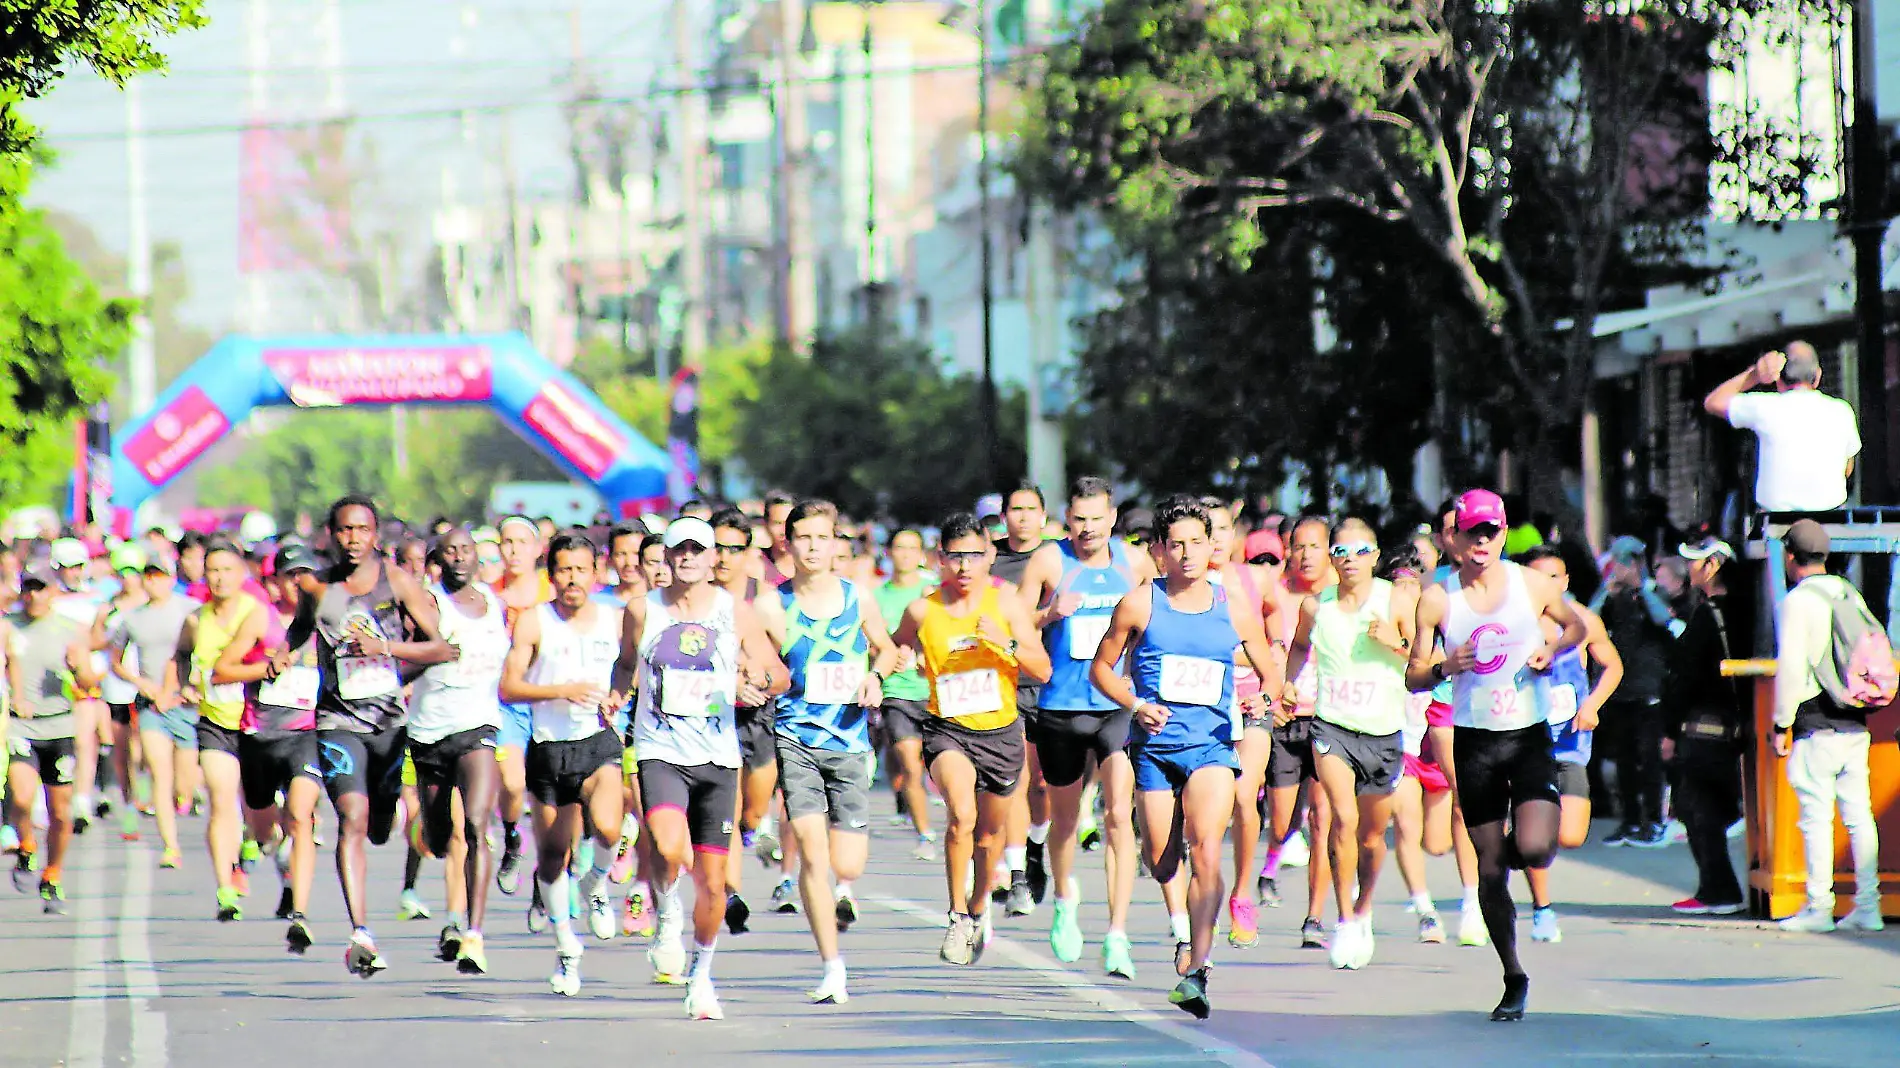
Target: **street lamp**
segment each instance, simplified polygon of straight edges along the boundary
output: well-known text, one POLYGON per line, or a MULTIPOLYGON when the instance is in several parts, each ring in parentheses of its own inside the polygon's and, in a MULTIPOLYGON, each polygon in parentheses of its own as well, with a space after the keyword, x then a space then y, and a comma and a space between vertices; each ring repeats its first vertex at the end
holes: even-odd
POLYGON ((986 485, 1000 489, 1002 479, 993 347, 993 292, 992 277, 993 245, 991 221, 989 120, 989 16, 987 0, 960 0, 941 21, 951 27, 974 12, 979 53, 977 130, 979 141, 977 164, 979 235, 979 286, 982 364, 980 408, 986 453, 986 485))

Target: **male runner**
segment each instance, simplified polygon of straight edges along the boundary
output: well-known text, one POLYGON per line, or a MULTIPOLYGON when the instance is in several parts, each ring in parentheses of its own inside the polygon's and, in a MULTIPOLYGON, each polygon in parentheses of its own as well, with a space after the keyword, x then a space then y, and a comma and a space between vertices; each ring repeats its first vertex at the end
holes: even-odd
MULTIPOLYGON (((90 673, 96 683, 75 689, 71 701, 74 730, 73 833, 85 834, 94 816, 93 793, 99 761, 102 726, 109 726, 109 712, 98 688, 105 666, 95 659, 90 673)), ((84 543, 75 538, 60 538, 50 545, 50 558, 56 581, 54 611, 89 630, 89 649, 96 650, 104 648, 103 617, 107 598, 86 576, 91 557, 84 543)), ((109 812, 109 801, 103 808, 109 812)))
POLYGON ((1164 886, 1174 879, 1185 856, 1190 866, 1187 900, 1190 922, 1189 940, 1176 944, 1175 968, 1181 978, 1168 1000, 1200 1020, 1209 1016, 1208 962, 1224 892, 1221 850, 1233 810, 1237 763, 1234 750, 1233 667, 1242 653, 1275 693, 1280 689, 1279 671, 1259 622, 1208 579, 1213 551, 1212 523, 1205 507, 1192 496, 1177 495, 1157 508, 1156 527, 1164 546, 1165 576, 1119 602, 1091 665, 1094 686, 1132 715, 1129 746, 1146 857, 1156 882, 1164 886), (1124 655, 1129 656, 1130 678, 1120 674, 1124 655))
MULTIPOLYGON (((504 718, 497 740, 502 773, 500 811, 503 827, 503 853, 497 868, 497 887, 506 895, 518 893, 522 845, 519 823, 526 809, 527 791, 525 757, 532 730, 532 714, 526 703, 503 701, 504 718)), ((499 523, 498 532, 503 571, 501 582, 493 588, 504 606, 510 630, 522 613, 552 599, 552 590, 540 564, 543 543, 536 522, 521 516, 509 516, 499 523)))
MULTIPOLYGON (((1325 846, 1331 835, 1331 805, 1319 785, 1310 734, 1317 683, 1312 664, 1287 679, 1299 688, 1300 703, 1294 719, 1274 727, 1266 775, 1272 832, 1263 877, 1270 868, 1276 880, 1283 849, 1304 822, 1310 848, 1308 863, 1308 908, 1301 927, 1302 948, 1325 948, 1326 940, 1322 914, 1330 876, 1329 850, 1325 846), (1299 818, 1303 806, 1306 819, 1299 818)), ((1322 516, 1307 515, 1295 520, 1290 531, 1291 543, 1284 583, 1290 595, 1302 604, 1338 580, 1330 564, 1330 522, 1322 516)), ((1298 620, 1297 610, 1288 616, 1289 623, 1298 620)), ((1277 898, 1277 885, 1266 888, 1277 898)))
POLYGON ((178 592, 169 558, 157 555, 148 558, 140 579, 147 592, 146 603, 126 614, 121 624, 121 640, 113 646, 110 669, 136 686, 133 715, 140 737, 140 749, 151 780, 151 802, 162 845, 160 868, 176 868, 180 861, 176 822, 181 803, 196 794, 197 745, 193 710, 181 708, 176 687, 166 683, 185 620, 199 605, 178 592))
POLYGON ((989 939, 987 905, 1004 829, 1025 765, 1023 730, 1016 702, 1021 679, 1046 680, 1051 666, 1039 635, 1013 584, 991 578, 991 559, 996 550, 972 514, 958 512, 942 522, 939 543, 942 583, 937 591, 910 604, 893 640, 918 652, 930 687, 930 714, 922 733, 922 748, 927 767, 948 809, 943 851, 950 912, 940 955, 948 964, 969 965, 979 958, 989 939))
POLYGON ((781 611, 764 622, 790 672, 790 688, 777 701, 775 739, 788 821, 798 846, 800 895, 824 969, 820 984, 808 995, 815 1004, 844 1004, 848 999, 847 974, 837 938, 858 916, 850 884, 862 874, 867 860, 872 751, 868 713, 882 701, 882 681, 898 661, 880 610, 861 585, 841 579, 832 572, 839 552, 836 507, 826 500, 804 500, 787 515, 787 536, 793 550, 794 576, 777 590, 781 611))
MULTIPOLYGON (((1332 811, 1331 857, 1339 918, 1330 951, 1333 967, 1357 969, 1370 962, 1374 949, 1372 922, 1373 891, 1385 856, 1385 832, 1393 817, 1393 797, 1402 769, 1405 704, 1404 666, 1416 617, 1416 587, 1398 587, 1373 575, 1379 552, 1374 531, 1363 519, 1347 518, 1333 531, 1331 553, 1339 582, 1303 603, 1286 670, 1297 677, 1311 657, 1316 668, 1317 692, 1310 732, 1316 770, 1332 811)), ((1302 701, 1297 686, 1288 686, 1282 697, 1279 722, 1291 721, 1302 701)))
MULTIPOLYGON (((900 650, 897 668, 885 681, 881 716, 887 744, 892 789, 918 838, 911 856, 925 861, 938 859, 936 836, 932 832, 922 756, 921 730, 928 713, 929 686, 916 667, 915 658, 907 648, 900 650)), ((929 593, 938 582, 936 574, 924 567, 925 547, 921 532, 907 528, 893 532, 888 549, 892 576, 873 592, 883 619, 900 621, 911 603, 929 593)))
POLYGON ((667 560, 662 534, 650 533, 642 540, 640 550, 641 572, 646 581, 649 592, 663 588, 671 583, 671 572, 667 560))
POLYGON ((608 535, 608 559, 616 580, 609 593, 621 606, 643 598, 648 590, 646 579, 641 569, 640 549, 646 536, 645 528, 637 523, 628 522, 613 526, 608 535))
POLYGON ((243 677, 220 669, 223 654, 250 616, 264 616, 269 608, 243 588, 248 572, 242 551, 228 542, 214 541, 206 548, 204 578, 207 601, 188 618, 178 640, 174 678, 186 679, 180 689, 186 704, 197 707, 196 739, 200 769, 210 805, 205 837, 216 880, 216 915, 224 923, 242 918, 240 899, 246 889, 239 866, 243 829, 241 805, 240 741, 246 708, 243 677))
MULTIPOLYGON (((742 760, 739 811, 730 849, 735 853, 751 845, 770 811, 779 778, 771 707, 741 706, 734 709, 742 760)), ((762 619, 778 612, 777 598, 758 599, 764 584, 752 574, 760 561, 752 546, 752 522, 737 508, 723 508, 710 521, 714 535, 714 583, 740 603, 750 606, 762 619)), ((751 910, 742 895, 743 863, 729 864, 726 875, 728 888, 725 917, 730 934, 746 933, 751 910)), ((794 907, 794 889, 789 877, 772 891, 773 909, 787 911, 794 907)))
POLYGON ((120 816, 122 840, 135 841, 140 838, 135 755, 137 735, 133 722, 138 691, 132 679, 111 669, 111 659, 125 641, 124 623, 129 614, 148 601, 141 575, 147 560, 144 550, 136 543, 124 543, 111 551, 110 564, 121 585, 100 612, 95 635, 104 639, 100 651, 94 654, 94 667, 101 676, 100 693, 109 710, 111 727, 110 767, 118 782, 122 804, 120 816))
MULTIPOLYGON (((1049 824, 1046 792, 1033 738, 1025 736, 1024 788, 1012 796, 998 877, 992 898, 1004 902, 1007 915, 1028 916, 1046 893, 1047 876, 1044 852, 1049 824)), ((995 557, 990 569, 994 576, 1019 587, 1030 558, 1042 545, 1048 520, 1043 493, 1032 483, 1024 481, 1008 493, 1003 502, 1005 535, 995 541, 995 557)), ((1039 686, 1019 675, 1016 707, 1026 727, 1036 722, 1039 686)))
POLYGON ((1584 625, 1552 579, 1501 558, 1506 519, 1502 501, 1492 492, 1474 489, 1459 496, 1454 511, 1452 547, 1458 568, 1445 585, 1426 590, 1420 598, 1417 625, 1406 672, 1408 688, 1426 690, 1449 677, 1453 682, 1455 788, 1478 857, 1480 901, 1485 923, 1504 971, 1504 994, 1490 1016, 1495 1021, 1522 1020, 1530 982, 1517 955, 1514 908, 1507 881, 1511 868, 1546 868, 1554 857, 1560 812, 1550 728, 1535 698, 1533 675, 1586 637, 1584 625), (1548 617, 1562 629, 1556 641, 1547 640, 1540 621, 1548 617), (1441 660, 1436 650, 1441 635, 1445 651, 1441 660))
POLYGON ((529 794, 535 799, 536 879, 554 931, 558 966, 549 983, 555 992, 571 998, 579 992, 581 946, 572 929, 568 867, 576 839, 590 828, 595 842, 591 869, 581 875, 580 896, 585 900, 590 930, 598 940, 612 939, 616 924, 605 893, 609 866, 616 853, 624 812, 619 776, 622 742, 612 728, 612 714, 623 703, 612 689, 614 664, 620 652, 622 615, 591 599, 598 550, 585 537, 572 533, 556 535, 549 544, 547 566, 556 599, 518 616, 500 684, 503 699, 531 704, 533 721, 527 768, 529 794))
POLYGON ((1071 485, 1066 512, 1067 539, 1045 544, 1033 553, 1022 578, 1024 608, 1034 612, 1052 661, 1049 681, 1040 690, 1038 718, 1028 728, 1046 784, 1050 821, 1047 843, 1048 868, 1054 877, 1055 899, 1049 937, 1052 951, 1065 964, 1079 959, 1084 942, 1078 919, 1080 888, 1074 877, 1078 830, 1091 763, 1102 777, 1107 841, 1106 863, 1109 924, 1103 944, 1103 967, 1108 974, 1131 980, 1134 969, 1125 926, 1137 869, 1132 818, 1134 776, 1126 754, 1130 717, 1089 680, 1090 667, 1117 605, 1132 590, 1155 577, 1149 554, 1128 551, 1112 538, 1117 516, 1110 484, 1100 477, 1082 476, 1071 485))
POLYGON ((48 816, 45 858, 39 864, 38 890, 44 914, 59 915, 66 911, 61 875, 73 828, 73 782, 76 769, 72 688, 94 684, 89 631, 84 624, 55 612, 54 604, 59 594, 44 575, 28 573, 20 583, 25 609, 16 622, 18 645, 8 660, 8 679, 12 696, 10 711, 7 820, 19 839, 13 882, 17 892, 29 892, 39 856, 34 839, 33 811, 43 785, 48 816))
MULTIPOLYGON (((338 822, 336 862, 352 933, 345 957, 346 969, 361 978, 370 978, 388 966, 377 952, 369 927, 365 843, 384 844, 390 836, 401 790, 401 773, 407 738, 402 665, 419 668, 450 661, 457 651, 438 637, 436 601, 407 574, 382 562, 378 548, 378 512, 368 497, 346 496, 331 506, 327 522, 336 562, 304 582, 298 613, 286 636, 285 649, 296 650, 315 634, 322 680, 317 709, 320 766, 338 822)), ((287 650, 274 659, 279 672, 290 666, 287 650)))
POLYGON ((694 1019, 723 1019, 712 980, 713 957, 724 911, 726 872, 742 760, 734 719, 735 704, 760 706, 789 685, 788 675, 753 611, 713 584, 714 531, 704 520, 679 519, 668 525, 664 540, 673 582, 627 607, 611 689, 615 693, 637 692, 633 727, 646 820, 658 861, 659 926, 647 955, 659 982, 688 984, 685 1010, 694 1019), (695 950, 689 974, 681 976, 685 960, 678 878, 689 863, 693 873, 695 950))
POLYGON ((796 502, 792 496, 782 490, 770 490, 765 496, 764 529, 768 539, 768 550, 760 561, 761 572, 759 576, 765 585, 775 588, 791 577, 793 569, 792 553, 785 535, 784 522, 796 502))

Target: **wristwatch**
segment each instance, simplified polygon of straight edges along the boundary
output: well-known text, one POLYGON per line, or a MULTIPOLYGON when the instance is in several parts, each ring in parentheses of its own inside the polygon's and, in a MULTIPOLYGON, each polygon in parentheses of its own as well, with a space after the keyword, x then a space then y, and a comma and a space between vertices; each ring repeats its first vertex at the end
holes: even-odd
POLYGON ((1442 682, 1448 680, 1448 675, 1444 672, 1442 661, 1433 663, 1430 669, 1430 673, 1435 680, 1442 682))

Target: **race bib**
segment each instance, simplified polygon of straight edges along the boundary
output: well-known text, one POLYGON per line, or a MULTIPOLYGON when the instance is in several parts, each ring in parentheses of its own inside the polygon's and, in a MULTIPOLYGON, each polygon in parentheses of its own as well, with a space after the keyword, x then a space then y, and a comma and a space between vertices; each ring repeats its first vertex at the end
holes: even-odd
POLYGON ((946 718, 957 718, 1002 710, 1002 693, 999 673, 992 667, 939 676, 936 681, 939 714, 946 718))
POLYGON ((310 711, 316 709, 320 680, 320 674, 317 668, 299 663, 288 668, 274 680, 263 683, 258 691, 258 703, 266 705, 310 711))
POLYGON ((1213 706, 1220 702, 1226 670, 1225 665, 1213 660, 1165 653, 1161 659, 1160 694, 1162 700, 1171 704, 1213 706))
POLYGON ((397 693, 402 686, 395 659, 388 656, 370 657, 343 657, 337 659, 338 693, 343 700, 350 701, 370 699, 397 693))
POLYGON ((724 703, 715 672, 702 670, 672 668, 665 671, 661 680, 661 710, 664 715, 671 717, 706 718, 718 715, 724 703))
POLYGON ((1372 709, 1378 690, 1377 686, 1372 680, 1329 678, 1324 681, 1324 697, 1329 710, 1352 716, 1360 716, 1372 709))
POLYGON ((867 673, 865 665, 860 658, 846 661, 820 661, 807 664, 804 692, 805 701, 815 705, 841 705, 857 703, 860 689, 867 673))
POLYGON ((1067 631, 1069 639, 1069 657, 1075 660, 1093 660, 1098 649, 1110 626, 1112 613, 1084 616, 1070 616, 1067 621, 1067 631))
POLYGON ((1510 721, 1516 717, 1520 692, 1513 686, 1506 685, 1490 689, 1485 698, 1485 707, 1490 719, 1496 722, 1510 721))
POLYGON ((458 658, 450 664, 448 683, 457 687, 469 687, 498 679, 502 669, 505 652, 485 642, 481 647, 473 648, 461 647, 458 658))
POLYGON ((1575 686, 1568 684, 1547 686, 1547 704, 1548 722, 1555 724, 1566 723, 1575 718, 1578 710, 1578 699, 1575 686))
POLYGON ((201 668, 195 673, 194 681, 201 695, 203 703, 228 705, 243 702, 243 687, 241 683, 214 684, 210 681, 213 676, 211 669, 201 668))

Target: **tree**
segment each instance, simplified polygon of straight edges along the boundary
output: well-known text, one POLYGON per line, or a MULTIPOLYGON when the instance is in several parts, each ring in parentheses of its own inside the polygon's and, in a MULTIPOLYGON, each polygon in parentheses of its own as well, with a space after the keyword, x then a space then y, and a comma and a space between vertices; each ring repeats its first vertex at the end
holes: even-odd
MULTIPOLYGON (((762 338, 709 349, 700 368, 699 451, 705 482, 717 486, 719 470, 738 453, 742 414, 750 410, 759 397, 759 376, 771 356, 770 342, 762 338)), ((597 340, 584 348, 570 369, 577 379, 592 388, 608 408, 653 443, 665 446, 669 416, 671 382, 627 369, 619 344, 597 340)))

